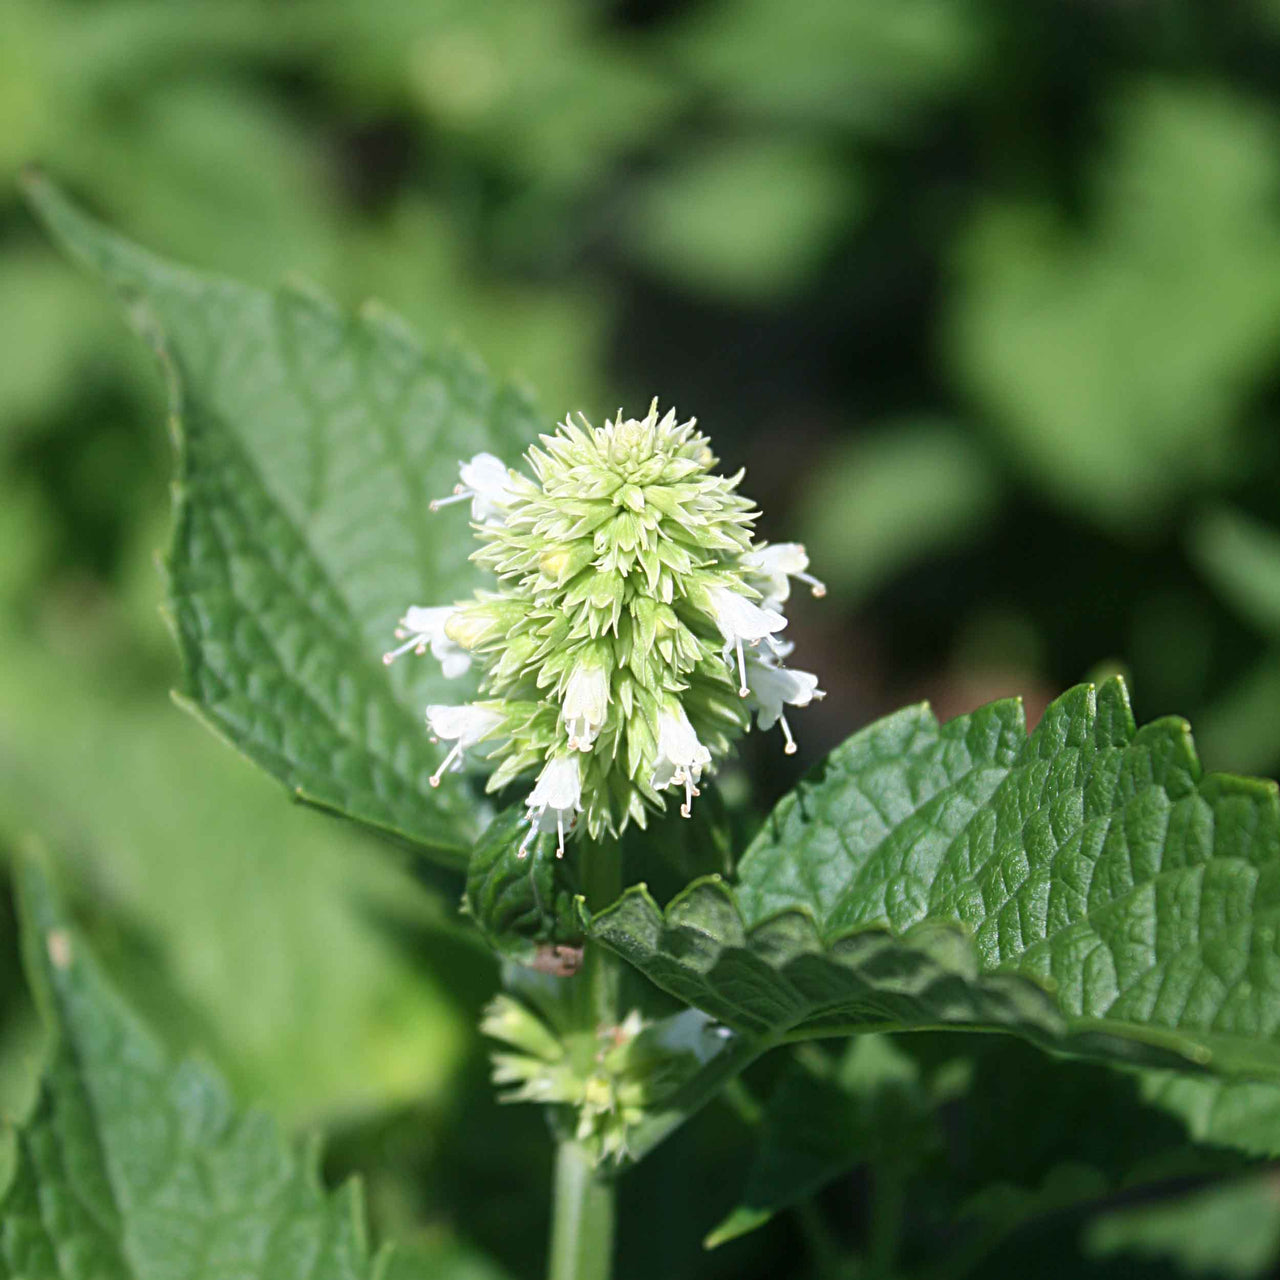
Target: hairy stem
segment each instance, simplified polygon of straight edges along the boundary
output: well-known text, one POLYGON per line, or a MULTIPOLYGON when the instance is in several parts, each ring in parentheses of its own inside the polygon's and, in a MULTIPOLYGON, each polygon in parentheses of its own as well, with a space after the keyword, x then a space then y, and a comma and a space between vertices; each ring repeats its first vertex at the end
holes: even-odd
MULTIPOLYGON (((615 1191, 612 1183, 599 1177, 590 1155, 582 1144, 565 1135, 559 1142, 555 1171, 553 1217, 548 1267, 548 1280, 608 1280, 612 1269, 615 1191)), ((581 1028, 595 1032, 616 1024, 618 1017, 619 959, 600 945, 587 942, 581 974, 574 980, 578 985, 577 1020, 581 1028)), ((616 900, 621 891, 621 854, 616 842, 600 843, 583 839, 579 847, 583 886, 589 907, 596 910, 616 900)))
POLYGON ((548 1270, 548 1280, 607 1280, 611 1273, 614 1215, 614 1193, 612 1185, 597 1178, 590 1155, 578 1142, 562 1141, 558 1148, 555 1171, 553 1223, 548 1270))

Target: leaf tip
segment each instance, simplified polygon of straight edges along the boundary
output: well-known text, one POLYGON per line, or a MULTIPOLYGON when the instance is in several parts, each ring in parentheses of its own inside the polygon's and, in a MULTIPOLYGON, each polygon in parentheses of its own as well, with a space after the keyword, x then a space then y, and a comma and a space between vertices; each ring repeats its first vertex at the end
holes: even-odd
POLYGON ((773 1216, 773 1211, 741 1205, 731 1211, 729 1215, 704 1237, 703 1248, 708 1251, 715 1249, 755 1230, 767 1223, 773 1216))

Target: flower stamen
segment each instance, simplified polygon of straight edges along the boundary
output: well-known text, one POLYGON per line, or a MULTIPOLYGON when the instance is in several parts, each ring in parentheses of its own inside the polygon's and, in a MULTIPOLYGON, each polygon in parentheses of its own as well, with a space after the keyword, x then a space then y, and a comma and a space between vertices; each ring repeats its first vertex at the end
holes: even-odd
MULTIPOLYGON (((425 654, 428 646, 421 636, 410 636, 404 643, 382 655, 382 663, 389 666, 399 657, 412 650, 419 656, 425 654)), ((397 639, 404 637, 403 628, 397 628, 395 634, 397 639)))
POLYGON ((459 763, 457 767, 461 768, 460 759, 463 749, 460 742, 454 744, 437 770, 428 780, 430 785, 434 788, 440 785, 443 775, 448 771, 450 766, 457 759, 459 763))
POLYGON ((452 495, 442 498, 431 500, 428 505, 430 511, 435 512, 443 507, 467 500, 473 496, 472 492, 459 483, 454 488, 452 495))

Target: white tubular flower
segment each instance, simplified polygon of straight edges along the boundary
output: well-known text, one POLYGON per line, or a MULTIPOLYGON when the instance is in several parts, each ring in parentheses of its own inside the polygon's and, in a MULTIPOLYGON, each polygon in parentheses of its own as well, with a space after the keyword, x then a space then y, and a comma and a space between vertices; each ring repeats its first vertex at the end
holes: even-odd
POLYGON ((510 485, 510 471, 502 461, 494 455, 484 452, 472 456, 471 461, 460 464, 460 482, 449 497, 433 500, 429 505, 433 512, 444 506, 470 499, 472 521, 486 524, 503 524, 505 519, 505 509, 513 495, 510 485))
POLYGON ((520 847, 519 856, 525 856, 530 842, 537 833, 555 831, 558 836, 557 857, 563 857, 566 823, 571 828, 581 807, 581 774, 577 755, 554 756, 544 767, 526 801, 531 828, 520 847))
POLYGON ((568 746, 574 750, 590 751, 607 717, 610 692, 609 673, 600 667, 578 666, 567 681, 562 707, 562 717, 569 735, 568 746))
POLYGON ((448 705, 434 704, 427 707, 426 718, 434 738, 454 742, 453 746, 437 771, 429 780, 433 787, 438 786, 444 773, 453 765, 458 770, 462 765, 461 754, 494 732, 507 719, 503 713, 491 707, 480 704, 448 705))
POLYGON ((725 641, 725 657, 735 650, 740 685, 739 696, 746 697, 749 692, 745 670, 744 643, 755 645, 763 638, 773 647, 780 643, 773 639, 773 633, 780 631, 786 626, 786 617, 772 609, 757 606, 743 596, 725 587, 717 585, 707 589, 714 621, 725 641))
POLYGON ((651 779, 652 788, 661 791, 673 784, 685 786, 685 801, 680 810, 682 817, 690 817, 693 798, 700 794, 696 784, 700 781, 703 768, 711 762, 711 753, 699 740, 680 703, 671 703, 658 714, 658 756, 651 779))
POLYGON ((825 596, 827 588, 820 580, 808 573, 809 559, 803 545, 799 543, 776 543, 751 551, 742 557, 742 565, 747 569, 764 596, 764 607, 778 609, 790 596, 790 577, 809 584, 812 595, 819 598, 825 596))
POLYGON ((449 679, 461 676, 471 667, 471 656, 445 634, 445 626, 456 611, 455 606, 424 607, 416 606, 409 608, 395 631, 395 637, 404 643, 383 655, 383 662, 389 666, 398 657, 411 650, 420 655, 425 654, 429 646, 433 655, 441 664, 444 676, 449 679))
POLYGON ((795 754, 796 744, 783 710, 784 705, 804 707, 826 695, 817 688, 818 677, 808 672, 780 667, 764 661, 753 661, 747 664, 746 677, 759 728, 763 731, 772 728, 775 723, 780 724, 786 741, 784 750, 788 754, 795 754))

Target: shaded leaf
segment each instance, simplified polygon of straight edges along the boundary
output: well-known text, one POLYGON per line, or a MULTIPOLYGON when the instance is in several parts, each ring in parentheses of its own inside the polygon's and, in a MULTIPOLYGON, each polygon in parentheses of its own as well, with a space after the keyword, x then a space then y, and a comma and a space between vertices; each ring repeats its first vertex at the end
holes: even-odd
MULTIPOLYGON (((265 1102, 287 1123, 307 1123, 414 1100, 438 1099, 448 1090, 464 1049, 466 1027, 447 989, 389 937, 386 925, 393 913, 424 910, 434 902, 407 874, 351 828, 284 804, 271 783, 154 694, 140 705, 134 690, 115 687, 108 658, 71 664, 9 638, 0 649, 0 836, 39 830, 74 854, 75 882, 93 905, 92 923, 116 934, 117 944, 105 958, 125 991, 176 1043, 200 1042, 230 1076, 237 1091, 265 1102)), ((438 911, 451 920, 454 902, 441 900, 438 911)))
POLYGON ((1270 1273, 1280 1255, 1280 1187, 1273 1172, 1182 1196, 1109 1213, 1089 1224, 1085 1238, 1087 1252, 1097 1257, 1123 1255, 1175 1261, 1181 1274, 1235 1277, 1241 1280, 1270 1273))
POLYGON ((766 302, 795 292, 813 274, 834 237, 860 210, 859 190, 851 180, 846 160, 808 144, 754 137, 684 156, 672 169, 652 179, 630 211, 625 235, 633 253, 683 287, 725 296, 736 302, 766 302))
POLYGON ((0 1275, 7 1277, 91 1277, 114 1280, 197 1280, 234 1274, 247 1280, 285 1280, 323 1275, 343 1280, 382 1274, 369 1257, 359 1188, 352 1182, 331 1196, 318 1184, 314 1152, 296 1153, 283 1140, 273 1120, 259 1112, 237 1112, 220 1077, 193 1061, 173 1062, 107 984, 79 934, 63 914, 41 873, 28 863, 20 871, 24 945, 29 975, 56 1030, 56 1045, 35 1110, 17 1133, 16 1171, 0 1206, 0 1275))
POLYGON ((739 109, 809 125, 839 125, 900 136, 918 109, 964 81, 977 62, 985 37, 970 7, 950 0, 809 0, 797 5, 780 6, 768 0, 739 0, 735 3, 696 7, 677 30, 670 49, 694 78, 739 109))
POLYGON ((912 1164, 938 1142, 926 1119, 937 1098, 922 1078, 918 1065, 884 1036, 855 1037, 838 1063, 822 1059, 793 1062, 772 1095, 764 1111, 757 1150, 738 1207, 707 1236, 706 1247, 713 1248, 759 1227, 776 1213, 806 1199, 835 1178, 862 1162, 912 1164))
POLYGON ((1143 1097, 1183 1120, 1191 1137, 1198 1142, 1237 1149, 1247 1154, 1272 1158, 1280 1157, 1280 1086, 1269 1082, 1196 1077, 1168 1071, 1145 1071, 1140 1074, 1143 1097))

